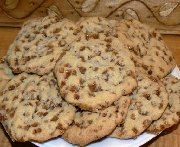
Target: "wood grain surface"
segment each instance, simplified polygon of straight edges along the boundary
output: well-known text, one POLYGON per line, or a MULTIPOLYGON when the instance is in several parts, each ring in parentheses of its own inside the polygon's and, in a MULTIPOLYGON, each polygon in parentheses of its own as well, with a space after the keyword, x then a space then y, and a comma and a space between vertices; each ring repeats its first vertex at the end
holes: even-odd
MULTIPOLYGON (((160 135, 151 141, 144 145, 142 146, 145 147, 179 147, 180 145, 180 126, 177 125, 165 131, 160 135)), ((0 57, 1 57, 6 54, 8 48, 11 43, 19 30, 18 28, 14 28, 2 27, 0 29, 0 57)), ((163 37, 166 43, 172 51, 178 66, 180 67, 180 36, 176 35, 164 35, 163 37)), ((2 128, 0 128, 0 147, 22 146, 24 147, 31 146, 31 145, 23 143, 18 145, 11 142, 7 136, 2 128)))

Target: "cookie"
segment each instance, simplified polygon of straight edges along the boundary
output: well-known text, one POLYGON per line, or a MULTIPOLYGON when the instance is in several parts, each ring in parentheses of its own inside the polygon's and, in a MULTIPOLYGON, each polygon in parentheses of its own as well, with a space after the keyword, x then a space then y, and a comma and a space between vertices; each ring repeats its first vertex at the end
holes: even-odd
POLYGON ((162 115, 166 108, 168 103, 168 95, 165 88, 161 83, 156 82, 152 79, 149 78, 145 75, 139 73, 138 76, 138 86, 131 96, 132 101, 127 114, 125 121, 121 126, 117 127, 111 135, 111 137, 114 137, 122 139, 127 139, 136 137, 146 130, 152 122, 153 120, 157 120, 162 115))
POLYGON ((161 80, 165 86, 167 91, 169 95, 169 100, 170 110, 173 111, 178 112, 176 113, 180 112, 180 80, 172 75, 169 75, 167 76, 161 80))
POLYGON ((25 142, 26 141, 33 141, 42 142, 57 136, 62 135, 72 122, 74 118, 75 114, 75 108, 71 105, 63 101, 60 96, 58 92, 58 87, 55 79, 52 73, 45 75, 41 77, 36 75, 30 75, 26 73, 23 73, 16 76, 10 81, 8 83, 5 88, 4 88, 0 97, 0 120, 5 129, 11 138, 15 141, 25 142))
POLYGON ((149 75, 161 78, 165 77, 168 73, 170 73, 175 66, 176 64, 171 52, 165 44, 162 39, 161 35, 152 28, 139 22, 135 20, 123 20, 117 24, 116 29, 119 35, 120 34, 125 33, 126 41, 128 43, 129 47, 129 51, 131 51, 134 60, 137 67, 142 67, 146 70, 149 75))
POLYGON ((16 38, 9 48, 7 55, 7 60, 13 71, 13 72, 18 73, 24 72, 31 73, 35 73, 39 75, 41 75, 49 73, 54 67, 59 57, 60 57, 64 47, 75 35, 73 35, 75 24, 72 22, 66 19, 60 19, 56 16, 46 16, 46 17, 35 19, 24 24, 22 28, 18 34, 16 38))
POLYGON ((6 61, 6 57, 2 57, 0 60, 0 92, 1 92, 9 80, 14 76, 6 61))
POLYGON ((175 77, 171 75, 168 75, 168 76, 164 78, 161 80, 166 87, 167 92, 168 90, 169 98, 169 104, 162 116, 157 120, 153 122, 147 130, 147 132, 154 133, 152 134, 157 134, 179 122, 179 117, 177 113, 180 112, 180 80, 175 77))
POLYGON ((84 146, 94 141, 106 136, 112 132, 116 126, 118 124, 122 123, 123 118, 126 114, 130 103, 130 98, 126 96, 127 97, 120 97, 122 98, 118 101, 117 101, 111 106, 107 108, 96 113, 94 112, 86 112, 88 111, 77 112, 76 115, 74 122, 66 131, 63 135, 63 138, 69 142, 73 144, 76 144, 80 146, 84 146))
POLYGON ((137 85, 135 77, 135 69, 133 61, 131 59, 130 53, 125 47, 123 43, 117 38, 112 36, 108 37, 103 33, 97 33, 92 35, 80 34, 77 40, 72 43, 62 57, 57 63, 55 67, 55 74, 57 78, 60 89, 60 92, 63 98, 68 102, 74 105, 79 107, 84 110, 95 111, 102 109, 111 105, 115 101, 119 99, 121 95, 126 95, 132 92, 137 85))

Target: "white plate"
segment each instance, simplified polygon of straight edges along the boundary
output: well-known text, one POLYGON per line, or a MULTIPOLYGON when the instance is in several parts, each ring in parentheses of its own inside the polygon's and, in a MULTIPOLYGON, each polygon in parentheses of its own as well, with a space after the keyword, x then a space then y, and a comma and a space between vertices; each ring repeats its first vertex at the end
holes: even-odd
MULTIPOLYGON (((143 133, 143 134, 139 136, 135 139, 122 140, 114 138, 106 138, 100 141, 98 141, 94 143, 89 144, 87 147, 138 147, 144 144, 149 141, 153 138, 157 136, 152 134, 143 133)), ((40 144, 41 143, 38 143, 32 142, 36 145, 40 147, 72 147, 73 145, 67 142, 61 138, 57 138, 40 144)), ((176 66, 174 70, 173 70, 171 74, 179 78, 180 80, 180 71, 178 67, 176 66)))

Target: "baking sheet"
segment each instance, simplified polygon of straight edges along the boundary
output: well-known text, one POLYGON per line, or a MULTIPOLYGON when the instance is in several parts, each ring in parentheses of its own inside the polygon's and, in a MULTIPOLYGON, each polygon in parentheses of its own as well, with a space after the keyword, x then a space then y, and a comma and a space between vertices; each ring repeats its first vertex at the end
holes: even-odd
MULTIPOLYGON (((144 144, 149 141, 153 138, 157 136, 157 135, 150 134, 146 133, 143 133, 135 139, 122 140, 114 138, 105 138, 98 141, 94 143, 87 145, 87 147, 138 147, 144 144)), ((75 146, 65 141, 64 139, 60 138, 56 138, 43 143, 38 143, 32 142, 36 145, 40 147, 72 147, 75 146)), ((171 74, 180 79, 180 71, 178 67, 176 66, 172 72, 171 74)))

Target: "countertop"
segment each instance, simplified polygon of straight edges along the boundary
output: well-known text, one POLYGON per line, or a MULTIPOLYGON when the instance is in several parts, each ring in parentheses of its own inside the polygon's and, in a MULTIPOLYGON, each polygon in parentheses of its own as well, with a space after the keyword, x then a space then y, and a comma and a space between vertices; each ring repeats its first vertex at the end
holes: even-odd
MULTIPOLYGON (((177 125, 165 131, 160 135, 143 146, 144 147, 171 147, 169 146, 175 147, 179 147, 180 145, 180 126, 177 125)), ((0 30, 0 57, 1 57, 6 54, 6 52, 10 44, 13 40, 19 30, 19 28, 15 28, 1 27, 0 30)), ((163 37, 165 41, 168 46, 172 51, 176 61, 177 64, 180 68, 180 35, 164 35, 163 37)), ((1 127, 0 129, 0 147, 22 146, 24 147, 31 146, 31 144, 23 143, 18 144, 16 143, 12 143, 9 138, 5 134, 3 129, 1 127)))

